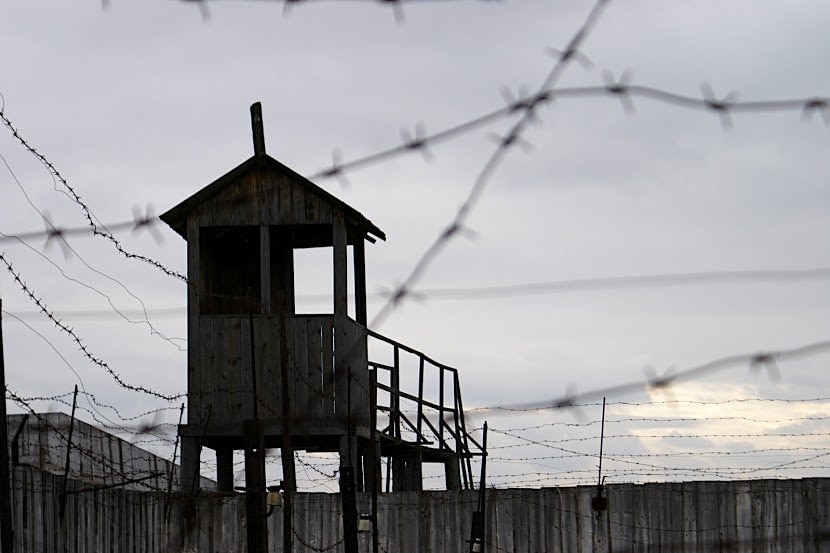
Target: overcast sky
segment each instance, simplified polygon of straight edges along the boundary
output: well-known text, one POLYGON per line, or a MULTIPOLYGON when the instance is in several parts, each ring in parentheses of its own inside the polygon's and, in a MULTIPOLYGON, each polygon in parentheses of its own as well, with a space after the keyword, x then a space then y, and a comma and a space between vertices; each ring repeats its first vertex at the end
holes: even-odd
MULTIPOLYGON (((563 48, 588 15, 591 1, 424 2, 404 5, 400 23, 391 8, 371 2, 307 2, 284 14, 281 2, 208 2, 208 17, 193 3, 157 0, 86 2, 8 0, 0 18, 0 85, 6 118, 57 168, 103 223, 130 220, 134 205, 165 211, 252 155, 249 104, 263 102, 267 153, 306 176, 330 167, 334 149, 346 161, 401 144, 400 128, 439 131, 505 106, 502 88, 536 90, 555 61, 548 48, 563 48)), ((830 131, 817 114, 805 123, 799 111, 732 114, 732 128, 724 128, 717 114, 635 97, 632 115, 614 97, 555 98, 523 136, 530 148, 512 148, 493 174, 465 225, 470 232, 449 243, 416 287, 422 289, 473 288, 577 279, 695 272, 830 268, 830 190, 828 186, 830 131)), ((830 338, 830 287, 825 279, 595 289, 486 299, 424 297, 404 302, 374 329, 460 369, 466 407, 524 403, 646 378, 646 371, 682 370, 723 356, 796 347, 830 338)), ((707 82, 719 98, 735 90, 743 101, 830 96, 828 3, 815 1, 611 1, 580 49, 594 68, 569 63, 558 87, 602 85, 602 71, 631 72, 631 82, 695 98, 707 82)), ((185 391, 185 343, 151 334, 147 325, 114 317, 104 295, 135 319, 143 301, 159 333, 185 338, 185 285, 140 262, 125 259, 103 238, 70 238, 77 253, 66 260, 57 244, 44 251, 43 239, 0 243, 0 249, 27 283, 126 381, 169 393, 185 391), (110 315, 72 313, 79 310, 110 311, 110 315)), ((450 222, 497 143, 519 116, 515 115, 430 148, 431 162, 414 152, 346 173, 347 185, 335 178, 314 181, 355 208, 386 232, 388 240, 366 248, 369 292, 388 291, 405 279, 419 257, 450 222)), ((609 425, 606 451, 628 454, 805 447, 788 457, 731 459, 721 466, 768 466, 830 452, 826 429, 830 400, 794 403, 775 401, 674 407, 613 405, 608 418, 745 417, 693 423, 619 422, 609 425), (813 436, 654 439, 644 434, 809 433, 813 436), (745 419, 782 421, 748 424, 745 419)), ((33 329, 4 314, 6 374, 10 389, 25 397, 68 393, 81 377, 86 390, 130 417, 167 404, 120 389, 42 316, 4 269, 0 282, 4 310, 25 320, 33 329)), ((42 165, 3 128, 0 134, 0 231, 12 235, 44 228, 38 209, 60 227, 84 226, 83 213, 42 165)), ((830 398, 829 354, 778 364, 782 379, 778 385, 742 366, 662 392, 609 397, 610 401, 830 398)), ((491 465, 493 474, 518 474, 495 483, 552 484, 588 482, 596 460, 547 458, 558 453, 544 448, 506 447, 493 455, 512 459, 491 465)), ((598 449, 596 424, 568 429, 550 423, 596 420, 600 411, 593 405, 578 419, 570 412, 533 412, 521 416, 487 415, 493 428, 549 427, 516 433, 538 440, 588 437, 566 446, 588 454, 598 449)), ((118 233, 127 248, 185 272, 185 241, 160 223, 161 245, 146 233, 118 233)), ((827 474, 821 457, 774 472, 737 473, 737 477, 827 474)), ((630 474, 622 461, 609 467, 611 479, 679 479, 695 474, 655 470, 656 476, 630 474)), ((301 293, 325 293, 327 281, 308 268, 301 293)), ((493 433, 491 444, 507 446, 521 441, 493 433)), ((66 408, 53 401, 33 402, 38 410, 66 408)), ((663 457, 653 463, 677 469, 682 461, 663 457)), ((370 319, 383 304, 370 303, 370 319)))

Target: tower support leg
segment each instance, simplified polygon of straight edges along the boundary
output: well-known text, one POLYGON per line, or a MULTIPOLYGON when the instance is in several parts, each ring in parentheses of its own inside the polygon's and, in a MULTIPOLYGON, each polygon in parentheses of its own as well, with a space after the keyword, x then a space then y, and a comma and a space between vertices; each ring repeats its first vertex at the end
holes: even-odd
POLYGON ((343 436, 340 440, 340 489, 342 508, 344 547, 345 553, 358 553, 358 540, 357 536, 358 516, 354 468, 357 462, 357 438, 353 436, 343 436))
POLYGON ((248 553, 262 553, 267 551, 267 529, 265 523, 265 452, 262 420, 252 419, 243 421, 245 456, 246 517, 248 553))
POLYGON ((445 481, 447 490, 461 490, 461 483, 459 465, 459 458, 453 458, 444 462, 445 468, 445 481))
POLYGON ((194 494, 198 492, 200 487, 200 475, 199 468, 201 451, 202 447, 199 437, 186 436, 181 439, 182 443, 181 458, 180 491, 187 494, 194 494))
POLYGON ((218 448, 216 451, 217 473, 217 491, 222 492, 233 492, 233 449, 229 448, 218 448))

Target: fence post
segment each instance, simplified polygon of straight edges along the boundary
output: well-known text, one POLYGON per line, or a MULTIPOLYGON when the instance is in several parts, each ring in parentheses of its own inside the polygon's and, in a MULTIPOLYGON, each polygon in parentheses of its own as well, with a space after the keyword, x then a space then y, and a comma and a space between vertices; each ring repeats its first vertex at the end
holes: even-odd
MULTIPOLYGON (((179 434, 178 430, 181 426, 185 405, 183 402, 180 409, 180 415, 177 427, 177 433, 172 460, 170 466, 170 470, 168 476, 168 484, 165 499, 164 518, 166 524, 169 519, 170 499, 172 490, 173 482, 175 475, 175 466, 179 443, 179 434)), ((182 475, 180 473, 179 478, 181 479, 182 475)))
POLYGON ((0 298, 0 385, 3 395, 0 405, 0 535, 0 543, 3 553, 12 553, 13 541, 13 532, 11 514, 11 490, 8 448, 8 436, 6 404, 6 387, 2 327, 2 298, 0 298))
POLYGON ((78 387, 76 384, 74 388, 73 402, 70 421, 69 431, 67 441, 66 456, 60 497, 59 518, 63 519, 65 511, 66 496, 67 480, 70 467, 70 458, 74 425, 74 420, 77 401, 78 387))
POLYGON ((486 522, 485 518, 486 510, 486 453, 488 424, 485 420, 483 427, 483 436, 482 447, 483 451, 478 495, 477 510, 473 512, 469 550, 470 553, 483 553, 484 549, 485 541, 486 522))

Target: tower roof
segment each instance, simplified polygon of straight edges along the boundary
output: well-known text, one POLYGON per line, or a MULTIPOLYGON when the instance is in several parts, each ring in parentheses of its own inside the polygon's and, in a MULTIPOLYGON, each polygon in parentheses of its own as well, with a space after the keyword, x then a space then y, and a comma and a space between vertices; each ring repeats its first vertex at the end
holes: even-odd
POLYGON ((326 215, 320 212, 342 212, 348 225, 359 230, 368 241, 375 242, 373 237, 385 240, 386 234, 358 211, 270 156, 264 153, 253 156, 161 215, 161 219, 187 240, 187 219, 192 212, 208 210, 214 213, 213 221, 225 219, 230 223, 245 224, 296 224, 324 222, 326 215), (227 217, 222 217, 223 210, 227 217))
POLYGON ((329 224, 342 213, 345 221, 350 230, 350 243, 360 238, 374 242, 374 237, 385 240, 385 234, 359 212, 267 154, 265 150, 261 105, 257 102, 251 106, 254 156, 245 161, 160 216, 170 227, 187 240, 187 222, 190 215, 196 213, 201 226, 329 224))

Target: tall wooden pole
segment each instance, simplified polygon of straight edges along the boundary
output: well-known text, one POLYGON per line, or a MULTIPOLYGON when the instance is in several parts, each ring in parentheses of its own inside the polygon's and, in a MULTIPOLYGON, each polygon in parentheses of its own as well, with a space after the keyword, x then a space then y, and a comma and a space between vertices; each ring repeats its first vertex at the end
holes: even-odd
POLYGON ((378 516, 378 496, 381 484, 380 454, 377 425, 377 369, 370 370, 370 408, 371 456, 371 488, 372 546, 372 553, 379 553, 378 516))
POLYGON ((291 413, 291 400, 289 392, 289 384, 290 380, 287 329, 287 318, 284 305, 281 313, 279 325, 280 353, 280 397, 282 405, 282 436, 281 453, 283 476, 283 553, 292 553, 293 547, 293 495, 296 491, 296 479, 294 461, 294 455, 291 440, 291 427, 290 423, 291 413))
POLYGON ((13 532, 11 514, 11 499, 8 439, 6 401, 6 385, 4 359, 2 327, 2 298, 0 298, 0 388, 2 388, 3 396, 0 402, 0 535, 0 544, 2 548, 2 553, 12 553, 13 541, 13 532))
POLYGON ((258 419, 245 419, 243 423, 243 433, 245 469, 246 509, 247 549, 248 553, 267 553, 267 532, 265 524, 265 478, 263 422, 258 419))
POLYGON ((265 475, 265 451, 263 421, 259 419, 257 403, 258 403, 255 355, 256 350, 253 317, 249 312, 251 361, 251 376, 253 411, 253 419, 243 420, 243 439, 245 464, 246 496, 246 520, 248 553, 266 553, 268 541, 265 520, 265 494, 266 490, 265 475))
POLYGON ((340 452, 340 478, 339 483, 341 498, 344 539, 344 553, 358 553, 358 539, 357 535, 359 514, 357 508, 355 477, 355 445, 352 433, 352 420, 351 415, 352 411, 351 392, 352 385, 351 376, 351 365, 347 365, 347 422, 348 432, 345 437, 341 437, 340 452))

